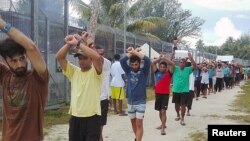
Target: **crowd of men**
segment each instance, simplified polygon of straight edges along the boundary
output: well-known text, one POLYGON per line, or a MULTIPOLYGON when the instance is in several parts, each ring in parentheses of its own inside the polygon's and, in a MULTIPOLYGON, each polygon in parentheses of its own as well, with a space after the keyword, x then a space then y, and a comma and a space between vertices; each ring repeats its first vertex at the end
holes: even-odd
MULTIPOLYGON (((170 94, 172 89, 173 94, 172 103, 175 103, 175 108, 177 116, 175 120, 180 121, 180 125, 185 126, 185 115, 190 116, 190 111, 192 107, 192 102, 194 98, 198 100, 202 92, 203 98, 207 98, 210 93, 220 92, 224 89, 228 89, 232 88, 239 83, 242 78, 247 79, 246 73, 250 70, 238 64, 230 64, 219 61, 203 62, 197 65, 190 53, 188 53, 188 57, 180 59, 177 64, 172 61, 173 58, 162 54, 159 57, 152 60, 147 56, 141 53, 139 48, 135 48, 131 47, 127 48, 127 54, 122 57, 118 54, 114 55, 114 61, 111 61, 104 57, 105 48, 101 45, 96 45, 87 32, 79 34, 66 35, 65 39, 65 43, 57 53, 56 58, 60 64, 62 69, 63 75, 67 77, 71 83, 70 102, 69 114, 71 115, 69 122, 69 141, 103 141, 102 133, 103 127, 107 122, 107 114, 109 110, 109 104, 112 103, 113 113, 122 116, 129 116, 136 141, 141 141, 143 136, 143 120, 146 108, 147 97, 146 92, 147 82, 150 70, 150 65, 154 76, 155 110, 159 111, 159 116, 161 124, 158 128, 161 135, 166 135, 167 112, 170 94), (78 65, 73 64, 66 58, 70 50, 73 50, 75 56, 78 60, 78 65), (123 100, 127 97, 127 112, 125 112, 123 105, 123 100)), ((38 48, 34 42, 17 29, 13 27, 0 18, 0 31, 10 37, 0 42, 0 53, 5 62, 0 62, 0 81, 3 93, 3 126, 2 141, 40 141, 44 139, 43 129, 44 117, 44 111, 47 102, 49 81, 49 72, 46 64, 38 48), (28 69, 29 60, 32 66, 31 70, 28 69)), ((174 41, 173 57, 177 48, 177 37, 174 41)))

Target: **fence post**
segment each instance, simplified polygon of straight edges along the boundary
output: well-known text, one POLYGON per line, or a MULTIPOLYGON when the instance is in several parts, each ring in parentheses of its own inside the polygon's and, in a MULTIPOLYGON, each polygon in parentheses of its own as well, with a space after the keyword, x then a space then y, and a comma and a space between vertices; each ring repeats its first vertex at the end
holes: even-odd
MULTIPOLYGON (((64 37, 68 35, 68 25, 69 9, 69 2, 68 0, 64 0, 64 37)), ((65 76, 64 78, 64 85, 63 83, 64 87, 64 99, 67 104, 69 101, 69 83, 67 79, 66 78, 65 76)))
POLYGON ((34 44, 38 44, 38 0, 31 0, 31 36, 32 40, 36 43, 34 44))

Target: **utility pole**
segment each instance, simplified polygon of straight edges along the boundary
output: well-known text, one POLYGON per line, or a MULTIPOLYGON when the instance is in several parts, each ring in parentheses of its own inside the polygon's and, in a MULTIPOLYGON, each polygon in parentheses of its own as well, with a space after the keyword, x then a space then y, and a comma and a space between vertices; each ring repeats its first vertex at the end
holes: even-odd
POLYGON ((124 0, 124 12, 123 10, 124 14, 124 47, 123 52, 125 55, 126 51, 126 30, 127 16, 126 17, 127 11, 126 13, 127 4, 128 0, 124 0))

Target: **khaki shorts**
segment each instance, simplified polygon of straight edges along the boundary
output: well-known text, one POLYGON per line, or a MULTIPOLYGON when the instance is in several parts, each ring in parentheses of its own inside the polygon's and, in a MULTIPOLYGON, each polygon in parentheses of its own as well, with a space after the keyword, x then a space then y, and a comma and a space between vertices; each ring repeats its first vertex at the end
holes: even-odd
POLYGON ((111 93, 111 98, 114 99, 123 100, 125 97, 124 87, 116 87, 112 86, 111 89, 112 95, 111 93))

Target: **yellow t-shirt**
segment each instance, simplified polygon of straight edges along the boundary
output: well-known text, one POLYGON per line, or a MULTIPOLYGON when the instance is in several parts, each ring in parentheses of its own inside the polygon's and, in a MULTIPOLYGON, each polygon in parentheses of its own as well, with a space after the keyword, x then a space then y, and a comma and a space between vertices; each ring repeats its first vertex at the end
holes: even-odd
POLYGON ((92 65, 92 67, 89 71, 83 72, 82 72, 80 68, 68 62, 67 64, 66 71, 63 71, 63 74, 70 80, 71 84, 71 99, 69 113, 70 114, 77 117, 89 117, 95 115, 101 115, 100 101, 101 85, 101 79, 102 81, 101 75, 98 75, 94 67, 92 65))

